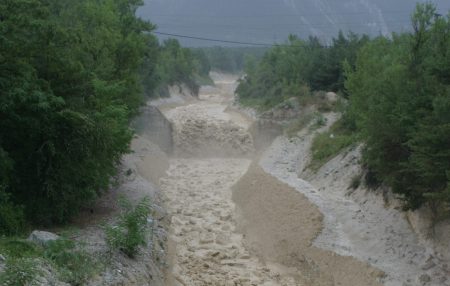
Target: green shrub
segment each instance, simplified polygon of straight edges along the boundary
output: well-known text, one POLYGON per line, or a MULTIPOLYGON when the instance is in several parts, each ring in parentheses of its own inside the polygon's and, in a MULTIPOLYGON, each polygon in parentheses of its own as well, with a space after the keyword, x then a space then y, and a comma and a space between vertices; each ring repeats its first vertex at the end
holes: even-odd
POLYGON ((13 286, 36 285, 36 278, 41 273, 36 264, 36 260, 28 258, 19 258, 17 259, 9 259, 6 264, 5 269, 0 275, 0 285, 5 286, 13 286))
POLYGON ((0 235, 16 235, 23 231, 25 224, 25 218, 23 210, 23 207, 15 205, 9 200, 9 194, 2 191, 0 186, 0 235))
POLYGON ((374 190, 381 186, 382 182, 380 180, 378 175, 371 169, 366 166, 364 167, 367 169, 365 174, 364 176, 364 180, 365 186, 372 190, 374 190))
POLYGON ((321 166, 341 152, 344 148, 348 147, 357 142, 358 136, 347 130, 343 127, 341 119, 331 126, 329 131, 319 134, 317 134, 313 141, 311 149, 312 155, 312 159, 310 163, 309 167, 314 170, 318 170, 321 166))
POLYGON ((357 174, 359 175, 355 175, 352 179, 349 187, 350 188, 354 190, 356 190, 361 184, 362 175, 361 174, 357 174))
POLYGON ((20 258, 39 257, 42 255, 42 248, 31 242, 27 240, 13 237, 6 237, 0 239, 0 253, 4 255, 8 258, 16 259, 20 258))
POLYGON ((141 245, 145 245, 148 231, 147 228, 148 221, 147 220, 151 210, 149 199, 145 198, 139 202, 135 207, 130 202, 121 198, 120 203, 122 208, 122 212, 119 217, 117 224, 108 226, 105 229, 107 243, 111 250, 119 250, 132 258, 137 254, 138 248, 141 245))
POLYGON ((327 120, 323 115, 323 114, 316 112, 314 115, 314 119, 313 123, 310 127, 310 130, 314 130, 319 128, 325 126, 327 122, 327 120))
POLYGON ((0 240, 0 253, 6 256, 7 260, 5 273, 0 276, 0 285, 30 285, 34 278, 42 274, 39 270, 39 264, 44 263, 49 265, 53 265, 58 274, 60 280, 73 285, 82 285, 102 267, 102 263, 92 255, 78 248, 76 243, 70 240, 60 239, 49 243, 45 249, 27 240, 15 238, 4 238, 0 240))
POLYGON ((213 86, 215 85, 213 80, 208 76, 210 75, 203 75, 195 74, 194 79, 197 85, 202 86, 213 86))
POLYGON ((286 134, 288 137, 292 137, 296 135, 299 131, 305 128, 313 119, 313 114, 311 113, 305 113, 307 114, 302 114, 299 118, 295 120, 288 125, 285 130, 286 134))
POLYGON ((82 285, 100 269, 101 265, 98 259, 95 258, 84 251, 77 249, 76 244, 70 240, 60 239, 49 243, 49 244, 44 253, 44 257, 53 263, 57 267, 59 274, 61 280, 72 285, 82 285))

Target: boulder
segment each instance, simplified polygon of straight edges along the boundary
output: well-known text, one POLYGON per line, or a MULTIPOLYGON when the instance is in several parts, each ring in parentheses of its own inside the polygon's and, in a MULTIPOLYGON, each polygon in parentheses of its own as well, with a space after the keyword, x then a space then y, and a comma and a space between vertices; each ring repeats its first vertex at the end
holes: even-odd
POLYGON ((327 92, 326 95, 327 100, 331 102, 337 102, 338 100, 338 95, 336 93, 332 92, 327 92))
POLYGON ((41 231, 36 230, 32 232, 28 238, 28 240, 44 247, 48 245, 51 242, 59 239, 60 238, 59 236, 51 232, 41 231))
POLYGON ((1 253, 0 255, 0 273, 4 270, 6 261, 6 259, 1 253))

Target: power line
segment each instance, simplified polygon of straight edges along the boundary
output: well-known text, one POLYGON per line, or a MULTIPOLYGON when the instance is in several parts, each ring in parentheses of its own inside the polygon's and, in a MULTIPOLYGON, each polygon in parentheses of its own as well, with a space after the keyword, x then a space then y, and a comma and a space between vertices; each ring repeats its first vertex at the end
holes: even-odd
MULTIPOLYGON (((317 13, 295 14, 263 14, 241 15, 235 15, 237 14, 230 15, 222 14, 224 15, 218 14, 189 14, 181 13, 177 14, 151 13, 150 16, 173 17, 195 17, 195 18, 199 17, 218 18, 216 17, 225 18, 255 18, 278 17, 302 17, 315 15, 319 16, 328 15, 340 16, 357 15, 373 15, 373 12, 364 12, 361 11, 357 12, 338 12, 332 13, 328 12, 324 13, 317 13)), ((381 13, 385 15, 401 15, 410 16, 412 11, 386 11, 381 13)))
MULTIPOLYGON (((342 22, 332 22, 332 21, 317 23, 302 22, 302 23, 297 22, 283 23, 271 23, 270 26, 281 26, 279 27, 287 26, 291 26, 296 25, 294 26, 321 27, 333 25, 356 25, 375 24, 379 23, 394 24, 409 24, 412 22, 409 20, 391 20, 393 21, 388 20, 384 21, 375 20, 371 21, 367 20, 366 21, 342 22)), ((242 22, 230 22, 224 23, 216 22, 210 23, 212 22, 189 22, 192 24, 210 26, 210 25, 217 26, 227 26, 234 27, 237 25, 248 25, 255 24, 259 26, 261 25, 260 23, 242 22)), ((166 23, 168 24, 182 24, 187 22, 176 20, 178 21, 172 21, 166 23)))
POLYGON ((214 42, 227 43, 245 45, 259 46, 268 47, 278 46, 280 45, 273 44, 259 43, 255 43, 236 41, 226 40, 207 38, 203 37, 191 36, 176 34, 162 32, 154 31, 153 33, 161 35, 170 36, 174 37, 192 39, 206 41, 214 42))
MULTIPOLYGON (((155 23, 161 27, 172 27, 186 29, 184 28, 197 29, 206 29, 210 30, 211 27, 222 30, 230 30, 234 31, 238 30, 241 31, 245 30, 252 31, 271 31, 276 30, 282 32, 282 30, 286 30, 287 32, 298 31, 308 31, 312 29, 326 30, 333 31, 341 29, 362 28, 378 28, 372 24, 378 24, 376 23, 336 23, 333 25, 329 24, 321 26, 317 25, 297 24, 293 23, 289 25, 287 24, 282 26, 280 25, 272 25, 269 27, 255 27, 247 25, 241 25, 238 22, 236 25, 211 23, 206 24, 200 23, 193 23, 189 25, 184 24, 180 22, 176 23, 172 22, 173 23, 155 23)), ((409 22, 393 22, 388 24, 390 27, 407 26, 411 23, 409 22)))
MULTIPOLYGON (((265 43, 256 43, 248 42, 236 41, 217 39, 202 37, 192 36, 177 34, 162 32, 157 31, 153 31, 153 33, 160 35, 170 36, 172 37, 183 38, 214 42, 227 43, 245 45, 258 46, 270 48, 271 47, 292 47, 305 48, 309 48, 306 46, 282 44, 271 43, 273 44, 265 43)), ((329 48, 330 46, 321 45, 321 48, 329 48)))

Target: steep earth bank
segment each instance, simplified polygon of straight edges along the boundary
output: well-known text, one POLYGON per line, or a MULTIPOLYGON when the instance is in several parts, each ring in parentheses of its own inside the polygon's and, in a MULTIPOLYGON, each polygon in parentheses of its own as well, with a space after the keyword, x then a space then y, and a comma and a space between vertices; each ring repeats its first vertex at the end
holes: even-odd
POLYGON ((96 276, 91 279, 87 285, 134 285, 138 286, 153 285, 164 285, 164 273, 166 254, 167 229, 166 212, 162 206, 158 183, 159 177, 163 175, 168 167, 168 157, 160 150, 158 146, 143 137, 136 135, 131 144, 130 148, 132 152, 123 157, 117 181, 117 187, 113 188, 82 213, 74 220, 73 225, 76 230, 68 237, 78 241, 82 244, 84 249, 98 257, 105 263, 105 268, 96 276), (106 244, 104 231, 103 227, 104 223, 114 223, 120 209, 118 203, 119 197, 123 197, 132 202, 137 202, 146 196, 151 199, 153 215, 152 220, 156 223, 148 226, 154 234, 147 236, 147 246, 141 248, 137 256, 131 259, 119 252, 111 254, 106 244))
POLYGON ((322 214, 304 195, 267 173, 254 163, 246 174, 233 188, 233 199, 238 207, 238 219, 239 231, 245 234, 247 247, 266 261, 283 265, 295 279, 297 285, 382 285, 376 281, 382 277, 383 273, 351 257, 337 255, 330 251, 326 251, 312 245, 312 241, 320 232, 322 228, 322 214))
MULTIPOLYGON (((315 134, 306 127, 293 138, 281 136, 276 139, 272 145, 263 155, 259 163, 263 169, 303 194, 316 205, 324 217, 324 228, 318 237, 314 240, 313 245, 323 249, 332 251, 341 255, 352 256, 362 261, 367 262, 385 272, 386 276, 382 281, 386 285, 450 285, 450 272, 448 260, 444 251, 440 252, 427 241, 422 240, 419 234, 415 232, 407 218, 407 214, 401 211, 399 201, 392 196, 388 190, 370 191, 361 186, 356 190, 351 190, 349 187, 354 177, 362 173, 360 162, 360 147, 347 150, 324 165, 315 173, 306 168, 310 161, 310 148, 315 134)), ((328 125, 318 130, 317 132, 325 131, 336 119, 336 115, 328 114, 328 125)))

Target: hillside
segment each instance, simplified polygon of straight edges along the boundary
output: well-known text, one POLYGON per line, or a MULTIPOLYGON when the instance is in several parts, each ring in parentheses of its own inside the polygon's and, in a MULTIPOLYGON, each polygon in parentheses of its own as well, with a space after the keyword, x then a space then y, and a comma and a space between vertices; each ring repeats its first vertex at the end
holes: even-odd
MULTIPOLYGON (((296 34, 303 38, 313 35, 326 40, 337 34, 339 30, 366 33, 373 36, 381 34, 388 35, 393 31, 398 32, 410 29, 409 20, 416 1, 402 0, 397 1, 379 0, 345 0, 341 1, 331 0, 250 0, 246 1, 232 0, 226 2, 217 0, 145 0, 145 5, 138 10, 138 15, 143 18, 149 19, 158 26, 159 31, 178 34, 248 42, 263 43, 283 42, 289 34, 296 34)), ((450 8, 450 2, 443 0, 432 1, 440 13, 445 15, 450 8)), ((205 46, 218 44, 211 42, 183 39, 182 44, 190 46, 205 46)))

